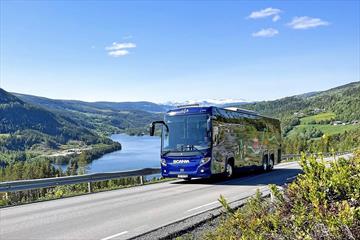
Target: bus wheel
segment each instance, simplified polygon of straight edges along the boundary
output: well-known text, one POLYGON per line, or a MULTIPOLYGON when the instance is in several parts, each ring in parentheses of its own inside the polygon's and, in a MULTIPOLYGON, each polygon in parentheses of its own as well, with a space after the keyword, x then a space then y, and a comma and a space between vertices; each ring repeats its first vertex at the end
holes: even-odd
POLYGON ((191 179, 191 177, 187 177, 189 178, 185 178, 182 180, 186 181, 190 181, 191 179))
POLYGON ((231 163, 228 163, 226 167, 226 176, 229 178, 233 177, 233 167, 231 163))

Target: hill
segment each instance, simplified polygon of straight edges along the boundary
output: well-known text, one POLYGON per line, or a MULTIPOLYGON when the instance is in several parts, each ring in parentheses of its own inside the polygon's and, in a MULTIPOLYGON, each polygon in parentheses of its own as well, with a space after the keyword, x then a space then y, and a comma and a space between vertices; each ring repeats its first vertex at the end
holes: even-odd
POLYGON ((82 138, 85 139, 95 138, 95 135, 72 120, 61 117, 40 107, 24 102, 18 98, 8 93, 4 90, 0 88, 0 133, 13 133, 25 130, 34 130, 50 135, 62 135, 65 140, 72 138, 78 140, 82 138))
MULTIPOLYGON (((2 90, 1 98, 2 106, 6 111, 2 114, 7 117, 2 120, 1 133, 13 133, 18 130, 27 131, 36 131, 46 134, 56 136, 55 142, 62 144, 70 139, 83 141, 87 144, 92 143, 99 135, 105 137, 112 133, 123 132, 130 134, 146 134, 148 124, 153 121, 161 119, 164 112, 174 106, 170 104, 159 104, 148 102, 87 102, 72 100, 58 100, 22 94, 9 94, 2 90), (27 110, 33 114, 26 114, 27 110)), ((330 137, 328 142, 333 142, 333 146, 340 146, 340 140, 348 139, 347 144, 343 143, 342 149, 348 148, 353 142, 360 141, 359 126, 356 122, 360 120, 360 82, 355 82, 324 91, 306 93, 299 95, 287 97, 272 101, 266 101, 250 103, 239 102, 231 103, 230 99, 218 102, 224 106, 237 106, 259 112, 264 115, 279 118, 282 123, 283 132, 285 139, 284 143, 286 151, 290 153, 306 150, 315 144, 317 150, 323 136, 330 137), (294 149, 289 147, 296 146, 294 149)), ((330 149, 328 144, 326 151, 330 149)))
POLYGON ((120 149, 119 145, 106 138, 100 136, 71 117, 54 112, 48 111, 47 109, 27 103, 0 88, 0 152, 1 160, 17 160, 20 155, 22 160, 38 156, 46 152, 51 152, 66 148, 67 144, 71 143, 72 147, 85 146, 89 149, 100 144, 108 151, 111 149, 120 149), (24 157, 25 152, 31 153, 24 157))
POLYGON ((167 111, 171 107, 163 104, 158 104, 151 102, 146 101, 132 102, 106 102, 102 101, 98 102, 87 102, 75 100, 62 100, 52 99, 41 97, 23 94, 15 93, 11 93, 26 102, 45 107, 50 109, 67 110, 72 110, 82 112, 90 112, 95 113, 102 112, 107 110, 118 111, 141 111, 155 113, 159 113, 167 111))
POLYGON ((272 101, 265 101, 242 105, 240 107, 253 110, 269 116, 279 118, 282 123, 283 134, 285 138, 284 143, 286 152, 293 153, 303 151, 320 151, 327 152, 332 149, 337 150, 346 150, 351 149, 360 145, 360 126, 359 122, 360 118, 360 82, 354 82, 324 91, 298 95, 284 98, 272 101))
POLYGON ((169 109, 169 106, 144 101, 140 102, 86 102, 74 100, 59 100, 29 95, 15 93, 14 95, 24 101, 59 114, 68 118, 89 129, 93 129, 99 134, 105 136, 117 132, 126 132, 130 134, 142 134, 147 131, 147 127, 151 122, 162 118, 162 113, 169 109))
POLYGON ((310 114, 310 112, 317 112, 326 111, 335 113, 338 120, 356 120, 360 119, 360 111, 352 111, 360 109, 360 82, 355 82, 320 92, 313 92, 284 98, 272 101, 265 101, 241 105, 241 107, 253 110, 272 117, 283 118, 293 115, 310 114))

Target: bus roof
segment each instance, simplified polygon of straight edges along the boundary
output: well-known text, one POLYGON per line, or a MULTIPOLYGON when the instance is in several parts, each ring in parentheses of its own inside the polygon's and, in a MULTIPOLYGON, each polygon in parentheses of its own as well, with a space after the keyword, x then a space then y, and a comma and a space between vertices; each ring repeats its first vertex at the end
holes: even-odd
POLYGON ((197 106, 185 106, 183 107, 179 107, 168 111, 167 114, 172 115, 176 115, 193 114, 197 114, 206 113, 211 114, 213 108, 221 109, 227 111, 238 112, 253 115, 260 116, 257 112, 249 110, 238 108, 233 107, 229 108, 223 108, 212 106, 203 107, 197 106))
POLYGON ((167 111, 167 115, 171 116, 180 115, 202 114, 210 114, 210 115, 214 114, 214 109, 232 112, 242 113, 247 115, 261 117, 270 119, 274 119, 278 120, 278 119, 265 116, 261 115, 258 113, 254 111, 238 108, 233 107, 229 108, 224 108, 213 106, 202 107, 198 106, 183 106, 185 107, 180 107, 167 111))

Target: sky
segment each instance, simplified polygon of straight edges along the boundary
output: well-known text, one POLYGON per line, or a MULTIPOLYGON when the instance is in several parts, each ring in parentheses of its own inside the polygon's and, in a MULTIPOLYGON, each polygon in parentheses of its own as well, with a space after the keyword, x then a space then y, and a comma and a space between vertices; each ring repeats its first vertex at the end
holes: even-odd
POLYGON ((249 101, 270 100, 302 93, 322 90, 360 80, 360 1, 170 1, 28 1, 0 0, 0 87, 8 91, 35 95, 58 99, 76 99, 88 101, 138 101, 142 100, 158 102, 212 99, 244 99, 249 101))

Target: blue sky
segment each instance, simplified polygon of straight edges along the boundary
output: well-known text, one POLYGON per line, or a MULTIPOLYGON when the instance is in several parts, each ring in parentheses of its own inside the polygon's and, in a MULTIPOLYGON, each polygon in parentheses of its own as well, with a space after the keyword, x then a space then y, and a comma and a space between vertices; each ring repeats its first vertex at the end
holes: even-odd
POLYGON ((323 90, 360 79, 360 50, 359 1, 174 1, 13 1, 1 0, 0 61, 1 87, 8 91, 31 94, 53 98, 95 101, 131 101, 146 100, 158 102, 181 101, 192 99, 221 99, 228 98, 252 100, 268 100, 316 90, 323 90))

